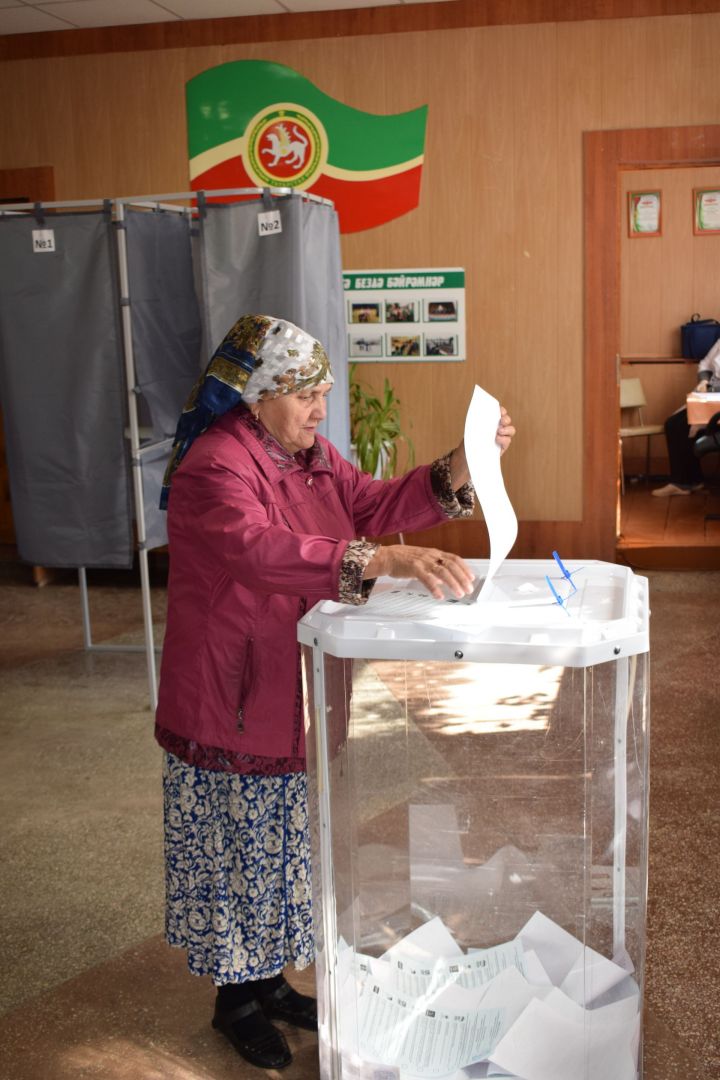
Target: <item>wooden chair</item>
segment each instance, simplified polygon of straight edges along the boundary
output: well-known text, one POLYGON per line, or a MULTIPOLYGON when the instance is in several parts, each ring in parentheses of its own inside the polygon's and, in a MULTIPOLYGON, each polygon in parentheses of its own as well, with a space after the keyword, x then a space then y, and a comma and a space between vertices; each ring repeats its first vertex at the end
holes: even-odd
POLYGON ((622 461, 622 448, 624 439, 639 437, 646 437, 645 476, 646 484, 649 478, 650 466, 650 442, 653 435, 664 434, 664 426, 660 424, 644 424, 642 412, 647 403, 641 381, 638 377, 621 378, 620 385, 621 426, 619 431, 621 463, 621 490, 624 495, 624 467, 622 461))

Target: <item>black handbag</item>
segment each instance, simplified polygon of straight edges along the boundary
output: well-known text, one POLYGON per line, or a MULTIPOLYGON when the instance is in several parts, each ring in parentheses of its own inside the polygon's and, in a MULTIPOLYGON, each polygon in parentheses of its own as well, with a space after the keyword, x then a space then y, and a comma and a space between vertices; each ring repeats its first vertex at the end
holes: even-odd
POLYGON ((720 322, 714 319, 702 319, 698 313, 692 315, 691 320, 681 326, 681 357, 700 361, 705 356, 720 337, 720 322))

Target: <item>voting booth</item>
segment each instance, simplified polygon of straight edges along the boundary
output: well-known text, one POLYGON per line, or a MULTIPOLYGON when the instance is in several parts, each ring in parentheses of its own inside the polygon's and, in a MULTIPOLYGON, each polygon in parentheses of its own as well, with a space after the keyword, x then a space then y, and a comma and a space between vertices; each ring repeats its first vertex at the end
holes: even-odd
MULTIPOLYGON (((415 581, 379 580, 364 607, 321 602, 299 622, 305 692, 322 1080, 416 1080, 434 1077, 511 1077, 527 1080, 636 1080, 640 1075, 647 853, 648 741, 648 582, 624 566, 555 560, 507 560, 478 599, 436 601, 415 581)), ((489 564, 470 562, 479 580, 489 564)))

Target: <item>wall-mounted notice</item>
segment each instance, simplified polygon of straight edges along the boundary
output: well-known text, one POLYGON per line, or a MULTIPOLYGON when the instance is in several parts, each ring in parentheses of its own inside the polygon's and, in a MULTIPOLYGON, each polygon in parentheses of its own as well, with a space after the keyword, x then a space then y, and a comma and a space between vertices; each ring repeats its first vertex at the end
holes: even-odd
POLYGON ((694 235, 718 235, 720 231, 720 189, 694 189, 694 235))
POLYGON ((628 234, 630 238, 647 237, 660 237, 662 233, 662 191, 628 191, 628 234))
POLYGON ((344 273, 348 351, 351 362, 462 361, 466 360, 465 329, 465 273, 463 269, 353 270, 344 273))

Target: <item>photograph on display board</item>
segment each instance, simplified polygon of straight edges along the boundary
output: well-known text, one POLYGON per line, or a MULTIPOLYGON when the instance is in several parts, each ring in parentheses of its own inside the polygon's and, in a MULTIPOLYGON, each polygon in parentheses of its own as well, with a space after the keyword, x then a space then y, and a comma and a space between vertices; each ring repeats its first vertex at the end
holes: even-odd
POLYGON ((385 321, 389 323, 402 322, 414 322, 418 321, 418 303, 412 301, 406 302, 386 301, 385 306, 385 321))
POLYGON ((458 351, 457 336, 453 335, 446 337, 426 336, 425 341, 425 355, 442 357, 445 356, 458 356, 458 351))
POLYGON ((377 323, 381 322, 381 304, 378 302, 352 302, 350 305, 350 323, 377 323))
POLYGON ((383 355, 383 342, 381 334, 365 334, 360 333, 349 335, 349 357, 354 358, 362 357, 369 358, 381 358, 383 355))
POLYGON ((458 317, 458 305, 456 300, 443 300, 441 301, 426 301, 426 321, 431 322, 444 322, 457 321, 458 317))
POLYGON ((389 339, 389 353, 391 357, 418 357, 421 353, 421 342, 420 335, 412 336, 402 336, 388 335, 389 339))

